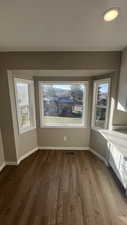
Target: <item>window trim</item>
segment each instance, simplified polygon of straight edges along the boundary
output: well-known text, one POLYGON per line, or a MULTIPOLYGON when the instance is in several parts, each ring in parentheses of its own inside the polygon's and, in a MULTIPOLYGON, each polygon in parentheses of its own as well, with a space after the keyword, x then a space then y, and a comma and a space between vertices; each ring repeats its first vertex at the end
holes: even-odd
POLYGON ((88 110, 88 91, 89 85, 88 81, 38 81, 39 95, 39 103, 40 119, 40 128, 87 128, 87 124, 88 110), (83 107, 85 103, 86 107, 86 108, 87 109, 83 110, 83 123, 81 125, 77 125, 69 124, 70 125, 56 124, 55 123, 52 125, 45 125, 43 121, 44 121, 44 110, 41 110, 44 108, 43 101, 44 103, 43 98, 43 93, 41 91, 41 85, 44 84, 84 84, 86 89, 84 98, 83 99, 83 107), (42 98, 42 102, 41 100, 42 98))
POLYGON ((95 130, 102 129, 108 129, 109 118, 109 114, 110 108, 109 110, 110 96, 111 82, 111 78, 105 78, 103 79, 94 80, 93 83, 93 96, 92 111, 92 129, 97 129, 95 130), (100 86, 98 85, 103 83, 106 82, 109 84, 108 87, 108 93, 107 106, 100 106, 96 106, 97 90, 97 87, 100 86), (106 111, 106 115, 104 128, 99 127, 95 126, 96 114, 96 109, 97 107, 99 108, 103 108, 107 109, 106 111))
POLYGON ((16 78, 15 76, 14 81, 15 97, 15 103, 16 111, 16 115, 18 130, 19 135, 21 135, 22 134, 30 131, 36 129, 36 118, 35 103, 35 95, 34 86, 34 82, 33 80, 29 80, 22 78, 16 78), (16 86, 17 82, 25 83, 26 84, 31 85, 29 86, 28 87, 28 95, 30 107, 31 108, 33 109, 33 112, 32 115, 30 110, 30 125, 29 127, 21 128, 19 125, 19 118, 18 113, 17 109, 18 111, 17 105, 18 107, 18 95, 16 86), (31 92, 31 94, 29 93, 31 92), (30 90, 31 88, 31 91, 30 90))

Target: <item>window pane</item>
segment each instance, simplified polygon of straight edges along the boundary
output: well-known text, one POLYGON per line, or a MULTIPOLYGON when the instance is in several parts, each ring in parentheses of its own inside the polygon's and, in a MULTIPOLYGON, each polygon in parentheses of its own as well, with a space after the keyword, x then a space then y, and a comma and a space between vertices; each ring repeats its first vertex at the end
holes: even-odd
POLYGON ((97 105, 107 106, 108 92, 108 83, 103 83, 99 85, 98 84, 97 91, 97 105))
POLYGON ((28 87, 28 84, 26 83, 22 83, 18 82, 16 83, 17 95, 17 110, 19 123, 19 127, 22 129, 23 128, 29 127, 30 125, 30 118, 29 103, 28 87))
POLYGON ((44 116, 44 124, 53 125, 59 124, 62 125, 66 125, 70 124, 75 125, 81 125, 83 122, 83 102, 84 92, 85 86, 82 84, 42 84, 43 97, 43 101, 44 111, 43 110, 44 116))
POLYGON ((98 127, 105 128, 105 124, 106 114, 106 109, 104 108, 100 108, 96 107, 96 117, 95 126, 98 127))

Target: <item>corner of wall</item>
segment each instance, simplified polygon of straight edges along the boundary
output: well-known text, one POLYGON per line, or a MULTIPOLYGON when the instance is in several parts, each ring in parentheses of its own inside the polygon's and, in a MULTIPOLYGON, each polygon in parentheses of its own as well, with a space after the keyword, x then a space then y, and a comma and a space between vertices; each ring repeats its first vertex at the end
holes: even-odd
POLYGON ((0 72, 0 86, 1 94, 0 98, 1 106, 0 114, 1 124, 1 132, 3 141, 3 145, 4 151, 5 161, 15 161, 17 160, 15 143, 14 138, 14 132, 13 128, 12 115, 10 98, 9 93, 8 76, 7 71, 5 68, 1 67, 0 72), (3 97, 4 95, 4 99, 3 97))

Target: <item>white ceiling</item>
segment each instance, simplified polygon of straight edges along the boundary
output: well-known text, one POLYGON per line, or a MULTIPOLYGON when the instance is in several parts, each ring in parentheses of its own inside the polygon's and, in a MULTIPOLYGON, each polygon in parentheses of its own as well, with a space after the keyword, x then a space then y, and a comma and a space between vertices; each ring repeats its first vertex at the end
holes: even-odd
POLYGON ((127 44, 127 0, 11 0, 13 1, 8 0, 0 1, 0 51, 57 51, 81 51, 110 50, 120 50, 124 48, 127 44), (120 7, 120 16, 115 20, 110 23, 104 22, 103 18, 103 14, 105 10, 114 7, 120 7))

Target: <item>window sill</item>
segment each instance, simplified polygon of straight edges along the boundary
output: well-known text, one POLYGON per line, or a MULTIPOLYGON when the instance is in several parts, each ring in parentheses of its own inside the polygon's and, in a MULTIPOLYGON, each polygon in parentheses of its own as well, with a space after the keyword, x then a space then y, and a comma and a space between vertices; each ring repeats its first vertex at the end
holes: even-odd
POLYGON ((95 127, 91 127, 92 130, 98 131, 109 130, 108 128, 103 128, 95 127))
POLYGON ((29 127, 31 128, 27 128, 25 129, 19 130, 19 135, 22 135, 35 129, 37 128, 35 127, 29 127))
POLYGON ((73 125, 75 126, 71 125, 70 126, 68 125, 69 126, 65 125, 43 125, 39 128, 72 128, 70 129, 75 128, 87 128, 87 126, 83 125, 78 125, 80 126, 73 125))

